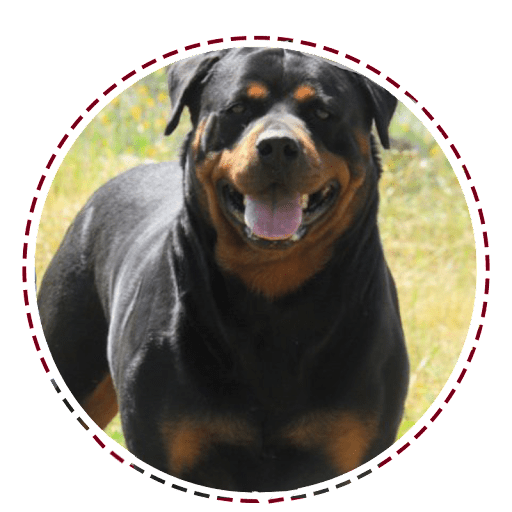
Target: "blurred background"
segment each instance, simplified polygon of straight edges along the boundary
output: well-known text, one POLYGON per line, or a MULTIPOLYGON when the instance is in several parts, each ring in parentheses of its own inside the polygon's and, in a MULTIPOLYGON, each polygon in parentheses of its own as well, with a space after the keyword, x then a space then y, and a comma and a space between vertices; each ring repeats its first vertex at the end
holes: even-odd
MULTIPOLYGON (((399 437, 417 422, 438 395, 452 371, 466 337, 473 308, 476 272, 474 238, 467 206, 457 179, 442 151, 423 124, 400 102, 390 128, 391 150, 382 151, 383 173, 380 184, 381 199, 379 221, 386 257, 397 284, 402 317, 411 366, 410 386, 399 437)), ((170 113, 165 70, 161 69, 141 80, 117 97, 99 113, 81 134, 66 156, 53 182, 44 207, 37 238, 36 271, 40 281, 68 226, 92 193, 110 178, 142 162, 171 160, 176 158, 185 135, 190 130, 190 122, 186 111, 177 129, 170 137, 162 136, 170 113)), ((107 434, 125 446, 118 415, 108 427, 107 434)))

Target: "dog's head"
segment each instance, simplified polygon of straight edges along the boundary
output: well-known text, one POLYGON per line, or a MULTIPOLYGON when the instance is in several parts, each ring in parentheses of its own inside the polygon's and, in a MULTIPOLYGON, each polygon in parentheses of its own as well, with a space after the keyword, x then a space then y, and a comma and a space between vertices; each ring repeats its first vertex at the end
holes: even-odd
POLYGON ((333 244, 353 223, 371 189, 375 191, 379 170, 370 130, 374 121, 383 147, 389 147, 388 126, 397 102, 391 94, 359 74, 320 58, 281 49, 242 48, 208 53, 173 64, 169 71, 169 87, 173 111, 165 134, 173 132, 186 105, 190 111, 193 129, 186 151, 187 168, 194 173, 201 190, 201 204, 217 234, 216 251, 217 261, 222 268, 237 275, 251 288, 272 299, 297 289, 306 280, 320 270, 332 256, 333 244))

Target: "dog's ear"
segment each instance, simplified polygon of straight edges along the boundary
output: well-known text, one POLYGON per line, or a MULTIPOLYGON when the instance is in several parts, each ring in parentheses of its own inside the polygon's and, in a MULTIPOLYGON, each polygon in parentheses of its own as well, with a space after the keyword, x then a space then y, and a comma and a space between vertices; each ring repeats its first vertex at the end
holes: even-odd
POLYGON ((365 77, 361 77, 371 102, 372 111, 372 115, 375 122, 378 134, 383 147, 389 150, 389 141, 388 128, 397 104, 397 99, 390 93, 386 90, 365 77))
POLYGON ((178 124, 182 112, 185 106, 189 107, 193 124, 197 121, 198 109, 196 100, 213 66, 223 57, 227 50, 222 50, 207 53, 179 61, 169 66, 168 71, 168 81, 169 93, 171 101, 171 117, 165 131, 165 135, 170 135, 174 130, 178 124))
POLYGON ((351 76, 355 79, 357 84, 363 91, 369 102, 369 114, 371 117, 370 122, 375 121, 378 134, 383 147, 389 150, 389 141, 388 128, 397 104, 397 99, 389 92, 369 79, 355 71, 341 64, 334 62, 330 63, 337 68, 349 71, 351 76))

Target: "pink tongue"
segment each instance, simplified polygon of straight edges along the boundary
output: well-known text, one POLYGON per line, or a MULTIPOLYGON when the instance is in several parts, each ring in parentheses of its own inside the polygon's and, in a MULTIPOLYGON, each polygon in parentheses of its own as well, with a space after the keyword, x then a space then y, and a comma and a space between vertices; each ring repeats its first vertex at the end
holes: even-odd
POLYGON ((291 237, 298 229, 302 221, 302 209, 300 203, 300 194, 298 193, 275 200, 270 197, 266 197, 259 199, 246 195, 245 216, 245 222, 255 235, 261 238, 275 240, 285 239, 291 237))

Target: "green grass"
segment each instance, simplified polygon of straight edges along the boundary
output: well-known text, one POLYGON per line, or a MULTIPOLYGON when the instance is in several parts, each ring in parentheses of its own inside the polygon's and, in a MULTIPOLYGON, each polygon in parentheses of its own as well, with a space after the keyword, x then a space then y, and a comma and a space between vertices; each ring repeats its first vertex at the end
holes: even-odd
MULTIPOLYGON (((422 415, 439 393, 451 372, 464 342, 472 313, 475 285, 475 254, 473 234, 465 201, 456 178, 441 150, 421 123, 404 106, 399 106, 390 130, 391 134, 406 151, 393 149, 382 154, 384 171, 380 186, 381 198, 379 222, 387 259, 397 284, 404 327, 411 364, 411 382, 405 412, 399 435, 403 435, 422 415)), ((170 110, 164 71, 160 69, 123 93, 100 112, 75 142, 58 171, 45 204, 38 233, 36 256, 36 270, 40 280, 71 221, 93 191, 113 176, 143 161, 161 161, 176 158, 180 143, 191 125, 186 114, 172 138, 165 138, 163 134, 170 110)), ((107 435, 124 445, 119 416, 107 428, 107 435)))

